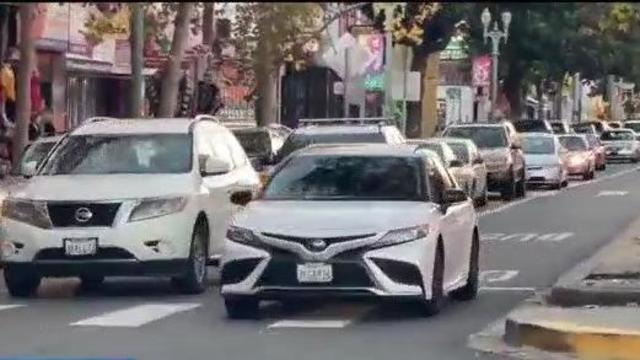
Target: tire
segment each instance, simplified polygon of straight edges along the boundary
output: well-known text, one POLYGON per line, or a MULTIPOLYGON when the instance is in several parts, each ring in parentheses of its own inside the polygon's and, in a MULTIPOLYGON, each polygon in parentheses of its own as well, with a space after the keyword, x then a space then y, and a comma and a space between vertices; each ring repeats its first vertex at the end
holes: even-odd
POLYGON ((201 294, 206 290, 207 278, 208 232, 205 222, 198 222, 193 230, 191 246, 187 269, 183 276, 172 279, 175 287, 181 292, 185 294, 201 294))
POLYGON ((5 283, 10 295, 13 297, 31 297, 36 293, 41 281, 41 277, 35 274, 27 272, 18 272, 10 267, 6 267, 4 270, 4 275, 5 283))
POLYGON ((485 188, 484 186, 482 193, 478 199, 476 199, 476 204, 474 204, 478 207, 483 207, 487 205, 488 199, 487 187, 485 184, 485 188))
POLYGON ((477 298, 479 287, 479 252, 480 242, 476 231, 473 232, 472 238, 472 242, 469 263, 468 279, 464 287, 456 290, 451 294, 452 298, 459 301, 469 301, 477 298))
POLYGON ((632 158, 631 161, 631 163, 638 163, 639 159, 636 157, 637 158, 632 158))
POLYGON ((557 183, 552 185, 551 188, 553 190, 560 190, 563 186, 563 182, 561 181, 557 183))
POLYGON ((583 176, 583 180, 590 180, 591 177, 589 176, 591 175, 590 171, 588 171, 584 173, 583 176))
POLYGON ((81 277, 80 275, 81 283, 81 288, 85 290, 95 290, 101 287, 104 282, 105 278, 104 276, 98 275, 82 275, 81 277))
POLYGON ((436 250, 433 269, 433 273, 431 281, 431 299, 424 301, 423 309, 426 316, 433 316, 439 313, 442 309, 444 305, 445 299, 443 284, 444 282, 444 266, 445 268, 443 244, 439 240, 436 250))
POLYGON ((250 297, 234 297, 230 298, 225 298, 224 303, 228 318, 233 319, 257 319, 259 314, 259 302, 257 299, 250 297))
POLYGON ((516 184, 516 196, 520 198, 522 198, 526 197, 526 182, 524 174, 524 170, 520 181, 516 184))
POLYGON ((502 185, 501 196, 504 201, 512 201, 516 192, 516 186, 517 184, 512 174, 511 179, 506 183, 502 185))

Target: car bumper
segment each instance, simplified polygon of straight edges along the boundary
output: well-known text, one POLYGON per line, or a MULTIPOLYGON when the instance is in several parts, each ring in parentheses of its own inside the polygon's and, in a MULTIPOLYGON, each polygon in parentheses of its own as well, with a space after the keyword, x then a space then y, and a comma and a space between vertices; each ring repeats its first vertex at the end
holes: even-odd
POLYGON ((506 184, 511 178, 511 174, 509 170, 505 169, 506 170, 488 171, 487 174, 487 183, 488 189, 492 191, 500 188, 506 184))
POLYGON ((164 268, 168 269, 166 273, 175 273, 171 268, 176 264, 185 262, 189 255, 193 221, 186 213, 179 213, 131 223, 115 220, 113 227, 60 228, 44 229, 3 217, 0 232, 1 257, 2 262, 14 266, 29 266, 45 275, 66 274, 72 276, 88 271, 96 271, 116 275, 139 275, 159 273, 164 268), (80 239, 83 238, 97 238, 97 251, 96 255, 80 256, 69 256, 65 254, 64 239, 80 239))
POLYGON ((293 297, 322 296, 331 297, 418 298, 431 298, 431 277, 435 252, 435 239, 425 238, 408 243, 372 250, 362 247, 346 250, 323 260, 310 260, 301 254, 280 249, 267 245, 260 248, 237 243, 227 240, 225 246, 225 253, 222 258, 221 277, 221 293, 223 297, 251 296, 261 299, 279 299, 293 297), (307 263, 319 263, 331 265, 333 273, 332 281, 325 283, 299 283, 297 276, 297 265, 307 263))
POLYGON ((585 174, 589 172, 589 164, 587 163, 580 163, 582 164, 572 165, 567 167, 568 173, 570 175, 581 175, 585 174))
POLYGON ((562 168, 531 168, 527 169, 527 183, 532 184, 547 185, 552 184, 556 184, 562 181, 562 168))
POLYGON ((44 277, 66 277, 86 275, 109 276, 171 276, 184 274, 187 269, 188 264, 186 259, 179 259, 175 260, 159 260, 149 261, 127 260, 72 260, 50 261, 14 262, 4 262, 5 268, 20 272, 34 273, 44 277))
POLYGON ((630 160, 638 157, 638 153, 631 151, 623 151, 625 152, 617 151, 615 152, 607 151, 606 155, 606 159, 609 160, 630 160))

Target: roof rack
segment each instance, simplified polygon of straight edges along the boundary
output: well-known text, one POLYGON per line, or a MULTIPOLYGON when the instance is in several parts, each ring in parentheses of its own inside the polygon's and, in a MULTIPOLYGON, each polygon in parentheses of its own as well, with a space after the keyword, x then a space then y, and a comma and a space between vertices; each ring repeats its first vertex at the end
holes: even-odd
POLYGON ((380 125, 394 125, 394 119, 387 117, 378 117, 376 118, 328 118, 306 119, 300 119, 298 123, 302 126, 319 125, 339 125, 358 124, 363 125, 367 124, 380 125))
POLYGON ((220 122, 218 118, 212 115, 206 114, 201 114, 197 115, 193 118, 197 121, 201 121, 203 120, 212 121, 218 123, 220 122))

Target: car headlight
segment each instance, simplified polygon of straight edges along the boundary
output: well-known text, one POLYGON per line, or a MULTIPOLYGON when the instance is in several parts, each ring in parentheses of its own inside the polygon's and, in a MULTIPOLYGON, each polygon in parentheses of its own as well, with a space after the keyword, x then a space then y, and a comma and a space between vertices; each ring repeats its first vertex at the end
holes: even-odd
POLYGON ((388 232, 379 240, 372 246, 376 248, 383 247, 392 245, 396 245, 414 241, 418 239, 426 237, 429 233, 429 228, 427 224, 418 226, 394 230, 388 232))
POLYGON ((260 239, 256 236, 254 232, 248 229, 235 226, 229 226, 226 236, 228 240, 243 244, 250 245, 254 245, 260 242, 260 239))
POLYGON ((142 220, 159 217, 179 212, 183 210, 187 202, 187 197, 173 197, 171 198, 152 198, 140 200, 136 206, 133 209, 129 217, 129 222, 139 221, 142 220))
POLYGON ((47 207, 45 202, 13 199, 5 199, 2 203, 2 216, 17 221, 32 225, 39 228, 48 229, 52 227, 48 212, 47 207))

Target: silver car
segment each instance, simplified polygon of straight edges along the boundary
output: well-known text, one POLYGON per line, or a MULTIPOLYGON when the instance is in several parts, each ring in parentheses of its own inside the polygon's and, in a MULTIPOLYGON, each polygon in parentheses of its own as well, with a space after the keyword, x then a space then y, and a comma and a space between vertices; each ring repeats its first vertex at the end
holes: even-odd
POLYGON ((548 185, 555 189, 559 189, 567 185, 568 171, 563 159, 566 151, 560 143, 558 137, 551 134, 533 133, 521 135, 521 141, 527 167, 527 183, 531 185, 548 185))
POLYGON ((616 129, 612 130, 604 131, 601 136, 601 140, 605 147, 605 152, 607 160, 628 160, 634 163, 640 162, 640 144, 637 139, 637 135, 632 129, 616 129))
POLYGON ((486 165, 480 154, 478 149, 473 141, 468 139, 454 138, 443 138, 443 139, 455 153, 457 158, 462 162, 462 168, 467 168, 471 170, 471 174, 473 175, 471 187, 470 196, 473 199, 476 206, 484 206, 487 201, 487 195, 488 191, 487 182, 487 170, 486 165))

